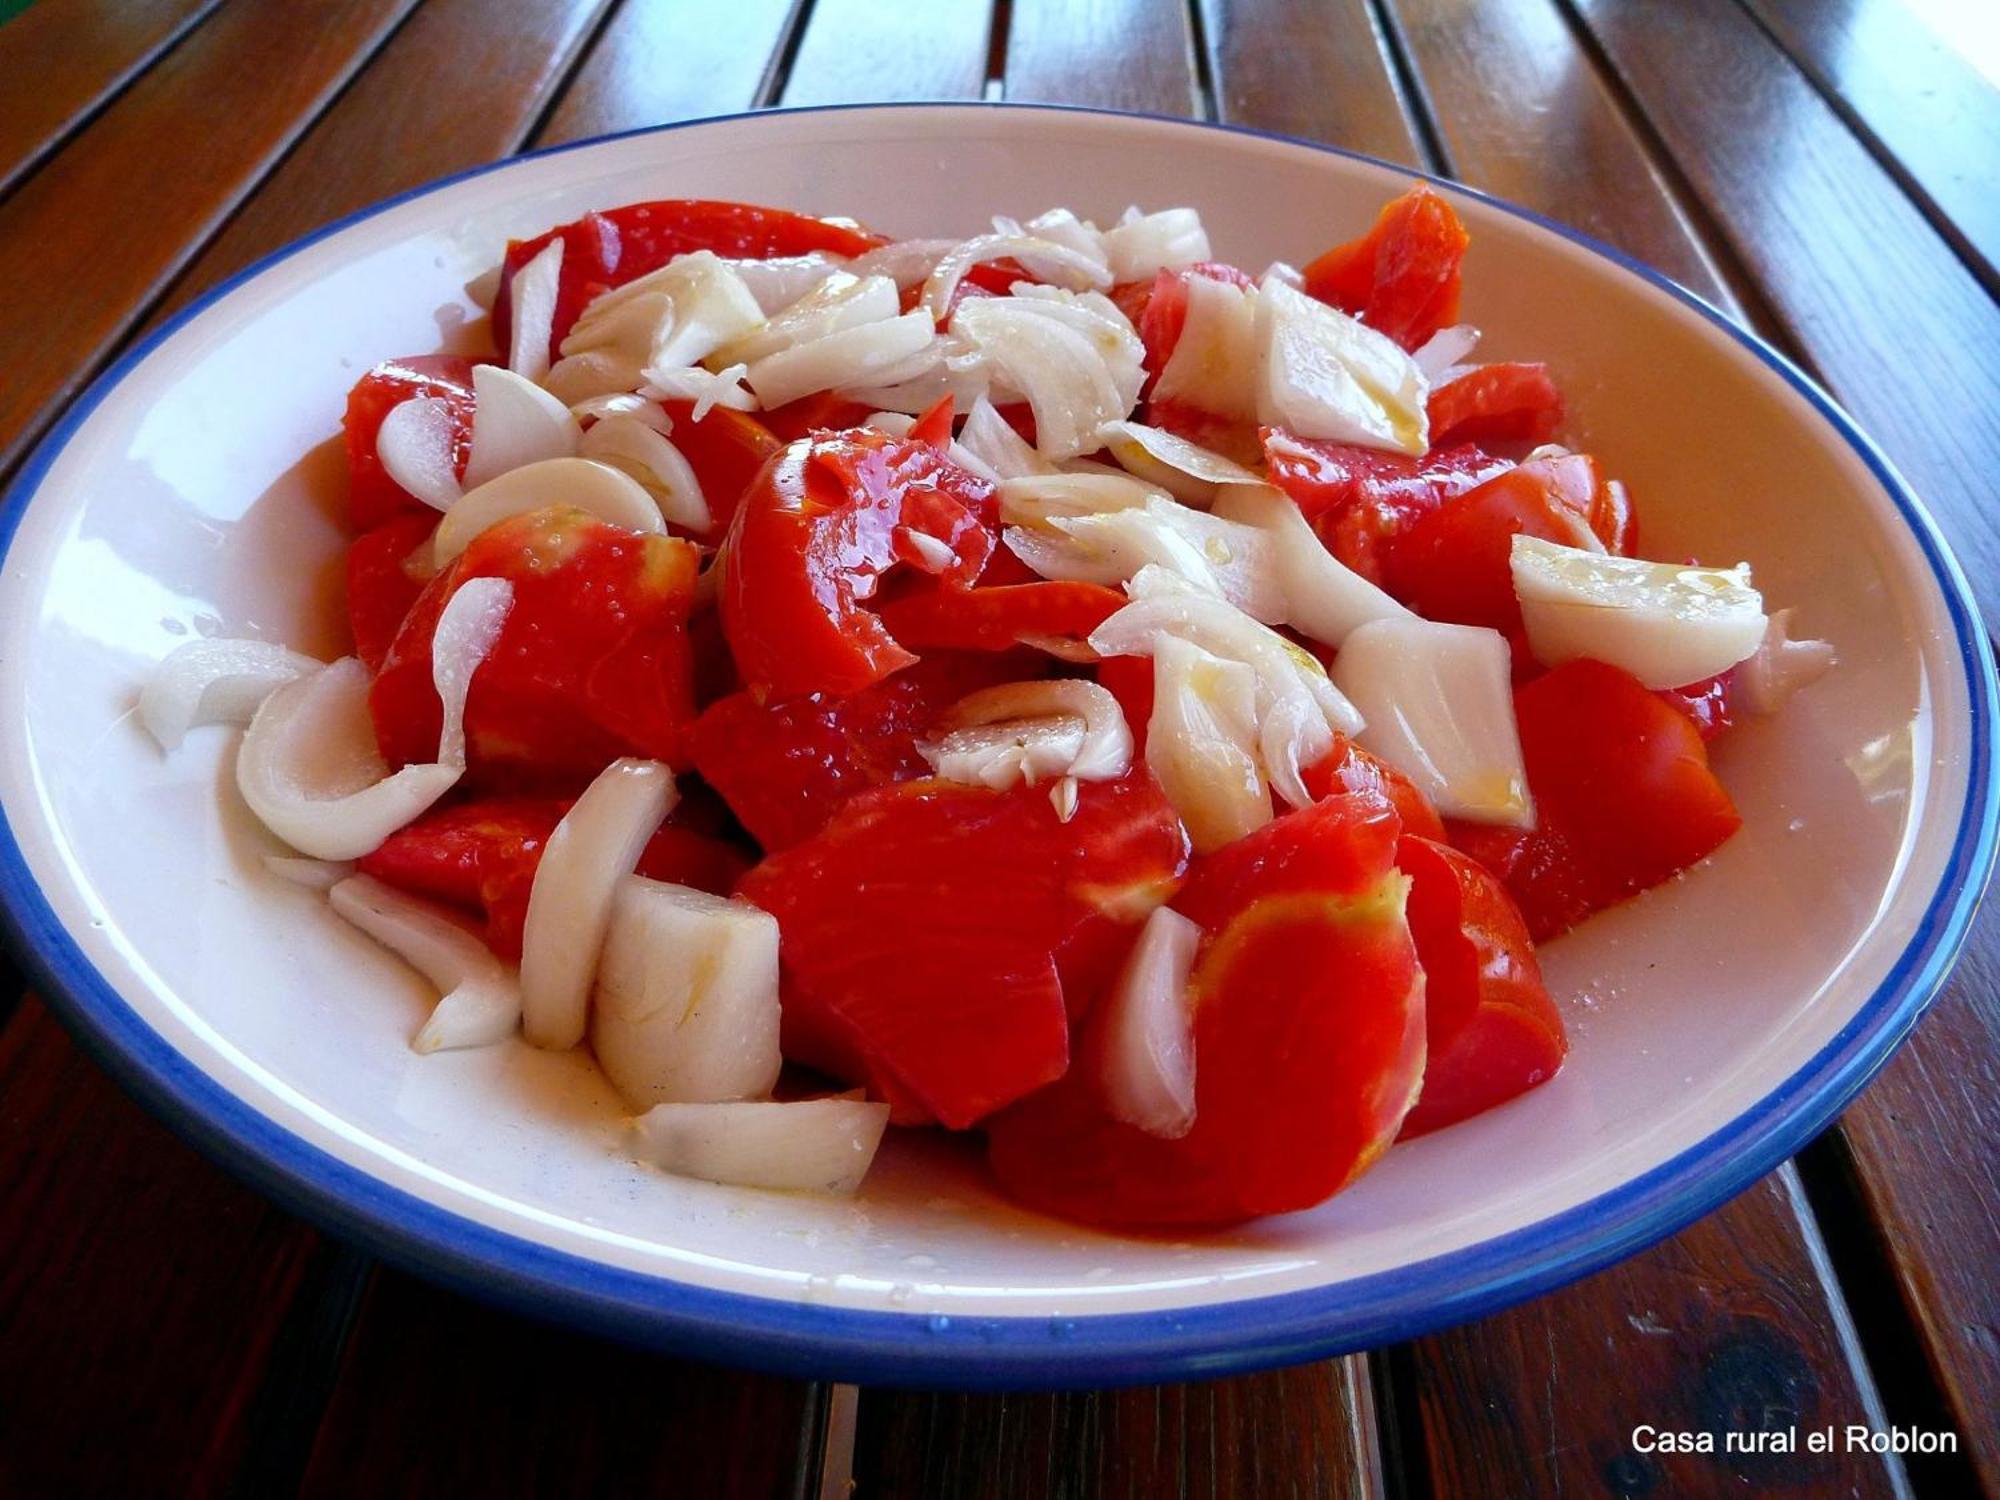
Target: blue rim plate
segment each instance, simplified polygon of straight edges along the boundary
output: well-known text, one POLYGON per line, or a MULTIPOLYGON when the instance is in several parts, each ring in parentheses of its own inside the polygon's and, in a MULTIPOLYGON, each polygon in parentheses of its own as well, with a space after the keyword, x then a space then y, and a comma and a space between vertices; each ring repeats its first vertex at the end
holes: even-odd
MULTIPOLYGON (((924 1315, 805 1304, 699 1287, 595 1262, 481 1225, 385 1183, 307 1142, 233 1096, 144 1023, 86 957, 30 874, 9 806, 0 830, 0 895, 8 937, 38 985, 90 1053, 172 1128, 288 1208, 400 1265, 480 1297, 634 1343, 796 1375, 877 1383, 983 1387, 1100 1385, 1221 1374, 1292 1362, 1400 1340, 1495 1311, 1601 1268, 1671 1233, 1752 1184, 1820 1131, 1884 1063, 1937 992, 1963 942, 1996 854, 1996 807, 1991 743, 1997 697, 1993 661, 1964 577, 1922 505, 1856 425, 1793 364, 1698 298, 1620 252, 1539 215, 1454 184, 1440 184, 1586 247, 1693 309, 1775 372, 1825 420, 1871 472, 1911 530, 1943 596, 1968 695, 1973 743, 1965 812, 1941 880, 1909 945, 1851 1020, 1811 1060, 1728 1125, 1639 1177, 1527 1228, 1409 1265, 1325 1287, 1202 1307, 1062 1319, 924 1315)), ((128 351, 75 402, 26 463, 0 513, 0 570, 9 566, 19 524, 55 461, 90 414, 147 354, 236 288, 330 234, 451 184, 508 167, 504 161, 439 180, 327 226, 228 279, 128 351)), ((1253 135, 1424 177, 1352 152, 1232 127, 1120 114, 1185 130, 1253 135)), ((573 143, 534 156, 718 123, 705 119, 573 143)), ((1058 106, 951 106, 955 109, 1104 114, 1058 106)), ((939 106, 830 106, 830 111, 935 109, 939 106)))

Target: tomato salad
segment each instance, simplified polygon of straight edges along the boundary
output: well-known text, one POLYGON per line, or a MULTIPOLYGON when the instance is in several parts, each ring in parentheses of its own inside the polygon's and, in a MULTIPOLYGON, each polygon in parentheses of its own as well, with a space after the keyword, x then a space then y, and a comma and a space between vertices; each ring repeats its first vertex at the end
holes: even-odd
POLYGON ((853 1191, 889 1125, 981 1132, 999 1187, 1033 1209, 1125 1230, 1218 1225, 1312 1207, 1357 1178, 1397 1139, 1448 1127, 1551 1079, 1567 1047, 1535 946, 1697 864, 1739 827, 1707 748, 1741 714, 1767 712, 1832 663, 1733 566, 1643 560, 1635 499, 1597 456, 1565 447, 1561 383, 1544 364, 1478 361, 1479 333, 1458 316, 1466 231, 1444 198, 1419 185, 1302 269, 1220 262, 1195 211, 1129 212, 1108 230, 1061 209, 964 239, 891 240, 848 221, 730 203, 663 200, 606 210, 510 246, 490 291, 495 353, 388 359, 361 378, 346 403, 349 658, 326 665, 259 641, 192 642, 164 662, 142 695, 143 720, 170 749, 194 723, 246 722, 236 780, 249 807, 292 852, 270 860, 430 978, 441 997, 413 1045, 588 1047, 635 1117, 635 1155, 681 1175, 773 1188, 853 1191))

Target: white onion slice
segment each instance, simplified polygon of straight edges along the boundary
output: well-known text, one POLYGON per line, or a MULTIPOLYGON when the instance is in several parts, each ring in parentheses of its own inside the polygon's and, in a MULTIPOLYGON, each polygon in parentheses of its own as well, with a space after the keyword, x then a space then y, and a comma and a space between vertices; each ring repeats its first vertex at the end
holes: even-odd
POLYGON ((902 313, 896 284, 887 276, 873 275, 858 277, 844 270, 833 273, 798 300, 756 328, 718 348, 704 361, 712 370, 738 363, 750 365, 778 352, 853 328, 894 319, 902 313))
POLYGON ((437 763, 461 768, 466 764, 464 713, 472 677, 491 651, 512 608, 514 593, 512 582, 499 577, 476 577, 462 582, 450 596, 438 618, 432 638, 432 677, 444 710, 437 763))
POLYGON ((611 524, 636 532, 658 534, 666 530, 660 508, 643 486, 626 473, 607 464, 584 458, 559 458, 515 469, 466 494, 447 511, 433 536, 433 557, 440 569, 458 556, 475 536, 510 517, 554 506, 566 506, 584 510, 611 524))
POLYGON ((960 241, 945 239, 912 239, 892 242, 863 253, 848 264, 847 268, 857 275, 887 275, 902 289, 918 285, 926 280, 945 256, 960 245, 960 241))
POLYGON ((1269 787, 1258 757, 1257 675, 1241 661, 1226 660, 1170 635, 1159 640, 1154 651, 1154 705, 1147 732, 1146 764, 1181 820, 1197 853, 1211 853, 1259 828, 1274 817, 1269 787))
POLYGON ((1418 455, 1428 447, 1428 382, 1408 353, 1381 333, 1283 283, 1269 280, 1259 289, 1256 307, 1257 419, 1302 437, 1327 439, 1418 455))
POLYGON ((714 522, 697 474, 680 450, 666 437, 634 416, 619 414, 600 419, 584 434, 580 456, 612 465, 639 482, 656 503, 663 519, 697 533, 706 533, 714 522))
POLYGON ((631 393, 641 381, 641 360, 602 350, 564 356, 555 363, 541 381, 542 387, 573 409, 590 399, 631 393))
POLYGON ((1795 693, 1817 681, 1838 662, 1830 642, 1812 639, 1793 639, 1790 633, 1793 610, 1788 608, 1772 613, 1760 647, 1738 665, 1735 678, 1736 699, 1746 711, 1758 714, 1776 713, 1795 693))
POLYGON ((969 407, 957 438, 958 444, 972 460, 975 471, 995 482, 1057 473, 1056 464, 1044 457, 1013 428, 985 396, 980 396, 969 407))
POLYGON ((635 1122, 635 1154, 642 1160, 676 1175, 738 1186, 847 1195, 856 1191, 871 1164, 888 1122, 889 1105, 844 1097, 786 1102, 669 1103, 656 1106, 635 1122))
POLYGON ((764 407, 772 408, 810 394, 843 386, 864 386, 893 373, 897 365, 929 348, 935 337, 935 328, 923 313, 913 313, 840 330, 774 352, 752 361, 745 379, 764 407))
POLYGON ((1083 721, 1071 714, 983 724, 952 730, 935 739, 918 743, 918 748, 936 776, 946 781, 1001 790, 1018 785, 1034 785, 1066 778, 1066 770, 1083 748, 1086 731, 1083 721))
POLYGON ((1219 486, 1263 484, 1262 476, 1221 455, 1163 429, 1126 420, 1106 424, 1099 435, 1104 445, 1121 466, 1141 479, 1164 490, 1186 504, 1206 508, 1213 503, 1219 486))
POLYGON ((1036 449, 1049 459, 1067 459, 1091 451, 1104 423, 1128 416, 1136 401, 1138 384, 1125 333, 1091 315, 1095 331, 1073 325, 1060 305, 1030 296, 975 298, 962 304, 952 318, 952 332, 969 344, 981 364, 1029 403, 1036 419, 1036 449))
POLYGON ((340 916, 414 967, 440 991, 441 998, 410 1044, 417 1053, 489 1045, 512 1035, 521 1017, 521 992, 513 975, 479 938, 438 906, 408 895, 364 874, 344 879, 329 889, 329 903, 340 916))
POLYGON ((1152 278, 1159 271, 1211 260, 1210 242, 1197 210, 1181 206, 1144 215, 1129 213, 1118 225, 1102 234, 1101 239, 1114 283, 1123 283, 1152 278))
POLYGON ((475 366, 473 376, 476 404, 463 486, 469 491, 509 471, 546 460, 574 455, 581 435, 579 425, 564 402, 526 378, 496 365, 475 366))
POLYGON ((273 691, 254 715, 237 755, 237 787, 253 812, 278 837, 303 854, 327 860, 357 859, 426 810, 460 778, 462 767, 439 764, 408 765, 390 775, 380 755, 367 702, 370 674, 357 659, 345 658, 273 691))
POLYGON ((767 319, 760 301, 734 266, 705 249, 679 255, 655 275, 672 302, 673 315, 669 330, 655 340, 646 360, 649 366, 663 368, 696 364, 726 343, 760 327, 767 319))
POLYGON ((1534 827, 1534 813, 1518 736, 1511 679, 1511 652, 1505 637, 1495 630, 1411 618, 1375 620, 1351 632, 1335 660, 1334 680, 1367 718, 1357 743, 1407 775, 1444 816, 1523 828, 1534 827))
POLYGON ((779 930, 775 917, 749 904, 632 875, 618 882, 591 1003, 590 1038, 598 1062, 626 1102, 641 1110, 660 1103, 718 1101, 766 1096, 780 1071, 779 930))
MULTIPOLYGON (((862 426, 898 438, 907 437, 915 425, 916 417, 911 414, 893 411, 874 411, 865 419, 862 426)), ((924 534, 912 532, 912 541, 924 534)), ((932 538, 925 537, 929 541, 936 541, 932 538)))
POLYGON ((802 255, 761 259, 729 259, 724 262, 741 280, 767 317, 797 301, 836 271, 847 270, 864 275, 855 269, 856 262, 825 252, 810 252, 802 255))
POLYGON ((1125 507, 1097 514, 1049 518, 1041 529, 1011 528, 1003 535, 1008 547, 1042 577, 1110 585, 1124 583, 1150 564, 1165 568, 1190 583, 1221 596, 1253 618, 1269 624, 1285 620, 1286 596, 1280 585, 1270 538, 1255 528, 1210 515, 1159 496, 1139 507, 1125 507))
POLYGON ((1664 689, 1698 682, 1727 670, 1756 651, 1767 629, 1761 594, 1751 585, 1748 563, 1729 569, 1702 568, 1599 554, 1519 534, 1512 541, 1511 564, 1530 649, 1548 667, 1586 656, 1621 667, 1652 689, 1664 689))
POLYGON ((529 381, 539 381, 548 373, 565 243, 559 234, 518 270, 510 285, 510 342, 508 368, 529 381))
POLYGON ((941 777, 999 787, 1058 775, 1080 780, 1112 780, 1124 775, 1132 763, 1134 741, 1117 698, 1101 685, 1084 679, 1050 679, 998 685, 969 694, 948 708, 933 727, 942 737, 918 747, 941 777), (1038 723, 1052 730, 1033 742, 1036 748, 1059 747, 1063 758, 1035 763, 1023 758, 1015 774, 962 774, 958 771, 973 766, 988 742, 1003 751, 1038 723))
POLYGON ((1107 1107, 1114 1118, 1162 1138, 1180 1138, 1192 1128, 1196 1110, 1193 1016, 1186 988, 1203 935, 1201 926, 1164 905, 1152 911, 1101 1014, 1102 1082, 1107 1107))
POLYGON ((1440 329, 1410 355, 1412 360, 1433 388, 1446 384, 1446 375, 1462 364, 1478 345, 1481 337, 1480 329, 1468 324, 1459 324, 1440 329))
POLYGON ((998 489, 1001 520, 1012 526, 1046 526, 1055 518, 1103 514, 1128 509, 1142 509, 1152 501, 1166 499, 1164 493, 1133 477, 1117 473, 1048 472, 1001 479, 998 489))
POLYGON ((378 427, 376 453, 388 477, 413 497, 442 511, 463 492, 455 457, 456 424, 448 401, 438 396, 412 396, 389 410, 378 427))
POLYGON ((354 874, 354 864, 349 861, 329 861, 297 856, 265 854, 262 862, 268 871, 289 883, 305 889, 323 893, 354 874))
POLYGON ((1153 399, 1182 402, 1223 418, 1247 421, 1257 419, 1257 292, 1201 275, 1187 278, 1187 307, 1183 330, 1154 386, 1153 399))
POLYGON ((139 720, 165 751, 178 748, 190 728, 215 723, 247 724, 266 697, 277 688, 319 668, 324 664, 279 645, 255 640, 208 638, 187 641, 170 652, 150 673, 138 699, 139 720))
POLYGON ((1026 235, 1054 242, 1078 253, 1095 263, 1104 263, 1109 270, 1103 235, 1091 221, 1082 220, 1069 208, 1055 207, 1038 214, 1024 225, 1011 217, 996 215, 991 221, 997 234, 1026 235))
POLYGON ((1385 592, 1341 563, 1321 542, 1290 497, 1272 486, 1256 484, 1223 486, 1219 493, 1213 514, 1256 528, 1270 542, 1267 549, 1284 602, 1281 619, 1314 640, 1338 646, 1352 630, 1374 619, 1411 617, 1411 612, 1385 592))
POLYGON ((1068 245, 1027 234, 994 233, 966 240, 941 257, 923 285, 922 304, 935 323, 944 321, 960 281, 976 265, 1011 257, 1042 281, 1077 289, 1109 287, 1113 281, 1101 256, 1094 257, 1068 245))
POLYGON ((571 405, 571 414, 579 420, 588 419, 593 421, 612 416, 630 417, 663 436, 670 436, 674 428, 673 419, 661 408, 657 400, 636 392, 622 392, 587 398, 571 405))
POLYGON ((531 887, 523 935, 522 982, 525 1036, 535 1046, 556 1050, 572 1048, 584 1035, 587 1002, 619 882, 631 873, 641 853, 679 797, 671 771, 661 763, 625 758, 613 762, 590 784, 548 838, 531 887))
POLYGON ((748 367, 740 363, 714 372, 698 365, 675 369, 649 369, 644 372, 644 393, 663 399, 683 399, 693 402, 692 419, 700 423, 716 406, 741 411, 756 410, 758 400, 742 383, 748 367))

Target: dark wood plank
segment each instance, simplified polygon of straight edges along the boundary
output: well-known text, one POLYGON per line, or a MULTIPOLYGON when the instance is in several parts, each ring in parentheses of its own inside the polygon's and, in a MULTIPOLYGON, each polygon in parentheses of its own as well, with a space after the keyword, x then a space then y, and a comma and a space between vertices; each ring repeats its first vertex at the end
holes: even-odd
POLYGON ((620 5, 536 137, 536 145, 554 144, 642 126, 736 111, 769 101, 782 48, 801 11, 800 0, 734 0, 720 7, 709 0, 647 0, 620 5))
POLYGON ((317 1240, 311 1232, 212 1168, 145 1114, 79 1053, 42 1004, 30 998, 0 1034, 0 1224, 5 1224, 6 1252, 0 1256, 0 1492, 11 1495, 200 1494, 225 1489, 243 1462, 249 1438, 241 1418, 266 1369, 317 1240))
POLYGON ((1971 263, 1990 291, 2000 293, 2000 196, 1994 192, 1996 163, 2000 163, 2000 87, 1977 69, 1961 49, 1968 33, 1992 16, 1980 6, 1963 6, 1947 14, 1939 6, 1912 6, 1904 0, 1745 0, 1752 11, 1857 130, 1866 137, 1971 263))
POLYGON ((0 29, 0 76, 9 79, 8 108, 0 114, 0 193, 10 186, 90 114, 212 10, 217 0, 42 0, 0 29))
POLYGON ((173 287, 152 316, 156 322, 231 273, 323 224, 431 179, 514 153, 540 118, 610 0, 578 0, 523 6, 512 0, 432 0, 418 11, 311 129, 173 287), (478 108, 440 109, 432 82, 450 72, 478 82, 478 108))
POLYGON ((1222 121, 1323 141, 1406 165, 1420 165, 1422 157, 1368 0, 1200 0, 1217 116, 1222 121))
POLYGON ((993 0, 927 0, 923 5, 885 6, 870 0, 818 0, 812 6, 780 99, 788 106, 927 99, 960 100, 981 98, 985 92, 992 49, 993 0))
POLYGON ((1264 1374, 1194 1384, 1081 1393, 986 1396, 865 1392, 861 1400, 854 1475, 858 1494, 888 1500, 948 1495, 973 1500, 1055 1495, 1122 1497, 1324 1496, 1369 1500, 1384 1493, 1365 1360, 1353 1357, 1264 1374))
POLYGON ((1005 44, 1004 95, 1009 101, 1048 101, 1189 116, 1203 113, 1196 77, 1190 12, 1186 0, 1015 0, 1010 9, 1005 44))
POLYGON ((1635 1261, 1526 1306, 1423 1341, 1416 1379, 1433 1493, 1440 1499, 1490 1496, 1501 1474, 1509 1494, 1736 1496, 1747 1492, 1865 1497, 1906 1493, 1897 1461, 1844 1452, 1647 1454, 1635 1450, 1634 1430, 1644 1423, 1664 1431, 1721 1433, 1799 1433, 1859 1422, 1880 1428, 1885 1420, 1872 1388, 1852 1376, 1860 1361, 1845 1314, 1819 1292, 1827 1269, 1816 1237, 1788 1231, 1809 1216, 1789 1166, 1736 1201, 1635 1261))
POLYGON ((1791 338, 1847 406, 1889 453, 1948 529, 1992 625, 2000 622, 2000 508, 1991 504, 1994 455, 2000 452, 2000 309, 1902 190, 1770 39, 1733 0, 1690 0, 1671 6, 1576 0, 1578 11, 1742 262, 1765 290, 1791 338))
POLYGON ((640 1495, 775 1496, 793 1494, 802 1455, 813 1452, 818 1411, 807 1385, 679 1363, 493 1311, 394 1273, 382 1273, 368 1291, 301 1488, 305 1496, 425 1495, 532 1496, 640 1495))
POLYGON ((84 385, 151 300, 291 144, 407 11, 412 0, 237 0, 152 67, 42 170, 31 175, 0 206, 0 283, 10 290, 9 364, 0 392, 0 473, 6 470, 61 402, 84 385))

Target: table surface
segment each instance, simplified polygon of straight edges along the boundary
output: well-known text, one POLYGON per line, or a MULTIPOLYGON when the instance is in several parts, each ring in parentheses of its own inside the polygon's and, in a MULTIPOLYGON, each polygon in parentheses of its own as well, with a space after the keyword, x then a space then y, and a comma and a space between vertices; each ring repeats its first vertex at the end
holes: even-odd
MULTIPOLYGON (((0 1493, 662 1493, 802 1495, 1471 1495, 2000 1494, 2000 921, 1989 916, 1923 1027, 1838 1125, 1783 1168, 1679 1236, 1580 1284, 1480 1322, 1368 1355, 1215 1382, 1067 1395, 954 1395, 814 1385, 677 1362, 593 1341, 436 1291, 289 1217, 202 1159, 121 1095, 16 981, 0 998, 0 1493), (1956 1456, 1638 1453, 1636 1425, 1672 1430, 1955 1429, 1956 1456)), ((78 389, 135 337, 225 275, 332 218, 434 177, 538 145, 755 106, 914 98, 1055 100, 1223 120, 1311 137, 1456 177, 1621 245, 1763 333, 1821 379, 1901 465, 1961 553, 1991 624, 2000 614, 2000 34, 1978 5, 1932 0, 938 0, 40 0, 0 28, 0 481, 78 389)))

